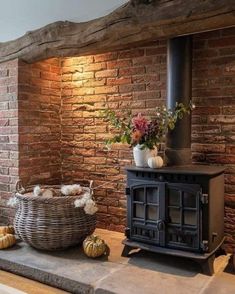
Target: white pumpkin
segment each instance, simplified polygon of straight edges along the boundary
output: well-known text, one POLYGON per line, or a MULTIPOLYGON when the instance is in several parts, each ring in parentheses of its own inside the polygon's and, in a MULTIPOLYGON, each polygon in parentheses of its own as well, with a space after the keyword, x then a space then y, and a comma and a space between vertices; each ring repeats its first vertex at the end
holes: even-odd
POLYGON ((163 161, 162 157, 158 156, 154 156, 156 157, 150 157, 148 160, 148 166, 151 168, 161 168, 163 165, 163 161))

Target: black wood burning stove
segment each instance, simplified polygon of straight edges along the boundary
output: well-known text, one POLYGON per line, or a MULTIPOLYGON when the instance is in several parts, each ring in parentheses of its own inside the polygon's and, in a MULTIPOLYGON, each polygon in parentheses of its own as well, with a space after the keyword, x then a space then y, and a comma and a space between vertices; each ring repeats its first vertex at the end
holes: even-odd
MULTIPOLYGON (((224 212, 224 169, 220 167, 191 164, 191 116, 186 116, 177 123, 175 129, 169 132, 166 142, 167 167, 160 169, 137 168, 133 167, 127 168, 127 215, 128 223, 126 231, 127 240, 122 241, 125 245, 122 256, 126 256, 134 248, 141 248, 155 252, 190 258, 199 262, 202 266, 203 272, 207 274, 213 274, 213 261, 216 254, 223 242, 224 212)), ((191 36, 184 36, 168 40, 167 65, 167 109, 173 109, 178 102, 186 105, 190 102, 192 89, 192 43, 191 36)))
POLYGON ((126 190, 127 200, 127 222, 126 235, 127 239, 123 241, 125 245, 122 256, 127 256, 133 248, 139 248, 161 253, 190 258, 200 263, 205 274, 213 274, 213 262, 216 254, 223 242, 224 220, 224 169, 220 167, 204 166, 190 165, 192 166, 185 166, 167 167, 160 169, 139 168, 133 167, 127 168, 127 186, 126 190))

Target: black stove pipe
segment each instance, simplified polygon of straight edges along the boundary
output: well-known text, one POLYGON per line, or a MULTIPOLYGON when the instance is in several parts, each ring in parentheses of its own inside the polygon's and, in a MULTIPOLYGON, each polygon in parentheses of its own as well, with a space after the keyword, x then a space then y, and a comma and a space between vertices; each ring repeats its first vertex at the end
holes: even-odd
MULTIPOLYGON (((192 40, 191 36, 182 36, 184 37, 179 37, 168 40, 167 59, 167 109, 174 109, 176 102, 180 103, 181 101, 185 105, 189 105, 192 94, 192 40)), ((171 166, 174 165, 186 165, 191 163, 191 115, 185 115, 183 119, 178 121, 174 130, 169 132, 167 137, 166 148, 167 165, 171 166)))

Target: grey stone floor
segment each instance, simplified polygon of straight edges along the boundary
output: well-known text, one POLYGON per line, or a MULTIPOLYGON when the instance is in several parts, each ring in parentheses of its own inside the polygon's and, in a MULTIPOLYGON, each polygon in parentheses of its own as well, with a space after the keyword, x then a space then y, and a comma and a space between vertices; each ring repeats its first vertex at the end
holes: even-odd
POLYGON ((65 290, 71 293, 91 293, 106 294, 110 293, 127 294, 131 293, 140 294, 189 294, 211 294, 235 294, 235 276, 229 268, 228 261, 230 256, 221 256, 216 259, 215 264, 215 268, 216 274, 212 277, 201 275, 199 266, 192 261, 144 252, 141 251, 128 258, 121 257, 122 246, 120 241, 124 238, 123 234, 102 230, 97 230, 97 234, 104 238, 109 245, 111 250, 111 254, 108 258, 90 259, 85 256, 81 248, 72 248, 65 251, 55 252, 48 252, 38 251, 21 242, 11 249, 0 251, 0 267, 1 269, 13 272, 65 290))

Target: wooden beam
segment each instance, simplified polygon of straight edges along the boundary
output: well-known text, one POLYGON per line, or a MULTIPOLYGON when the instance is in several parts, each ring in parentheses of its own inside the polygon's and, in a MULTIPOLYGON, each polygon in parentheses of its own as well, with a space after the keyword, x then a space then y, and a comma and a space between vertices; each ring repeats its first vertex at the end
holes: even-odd
POLYGON ((53 57, 85 55, 111 51, 136 45, 158 39, 197 33, 229 27, 235 26, 235 0, 230 0, 132 0, 108 15, 91 21, 82 23, 62 22, 56 22, 34 31, 26 33, 25 35, 18 39, 0 44, 0 62, 20 58, 27 62, 34 62, 39 60, 53 57))

